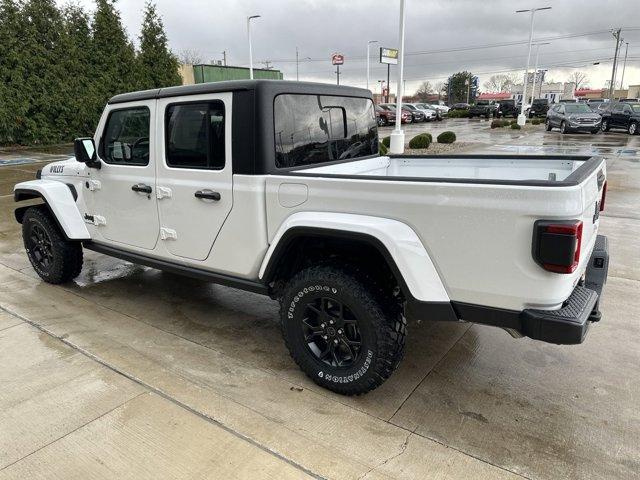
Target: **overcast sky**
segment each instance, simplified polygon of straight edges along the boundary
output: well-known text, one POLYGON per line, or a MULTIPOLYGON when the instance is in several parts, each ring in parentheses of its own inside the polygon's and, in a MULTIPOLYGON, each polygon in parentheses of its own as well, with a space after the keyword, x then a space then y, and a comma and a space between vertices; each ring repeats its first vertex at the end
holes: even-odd
MULTIPOLYGON (((624 84, 640 84, 640 0, 406 0, 407 19, 405 76, 410 94, 426 79, 434 84, 455 72, 466 69, 479 74, 481 85, 491 74, 503 71, 525 71, 527 44, 488 47, 488 45, 528 41, 529 14, 514 11, 533 7, 552 6, 552 10, 536 13, 533 39, 547 39, 552 44, 540 46, 540 67, 550 69, 547 78, 563 82, 573 70, 587 72, 590 87, 601 88, 611 76, 611 63, 615 42, 609 30, 615 27, 628 28, 622 35, 629 44, 624 84), (452 50, 456 51, 433 53, 433 50, 452 50)), ((157 0, 158 9, 163 18, 171 47, 177 54, 186 49, 197 50, 206 62, 221 59, 223 50, 227 51, 228 64, 248 66, 246 15, 262 14, 253 24, 254 67, 264 66, 259 62, 270 60, 275 68, 282 70, 286 79, 296 79, 295 50, 299 48, 301 61, 299 67, 301 80, 335 82, 335 69, 330 63, 330 53, 339 52, 345 54, 345 64, 341 69, 341 83, 366 87, 366 45, 368 40, 379 40, 371 49, 371 81, 378 88, 377 80, 386 79, 386 66, 378 64, 377 46, 398 47, 399 0, 157 0)), ((144 0, 120 0, 117 4, 129 34, 137 42, 144 0)), ((89 10, 94 9, 92 0, 79 0, 89 10)), ((397 73, 391 67, 392 88, 397 73)), ((622 64, 617 78, 620 82, 622 64)))

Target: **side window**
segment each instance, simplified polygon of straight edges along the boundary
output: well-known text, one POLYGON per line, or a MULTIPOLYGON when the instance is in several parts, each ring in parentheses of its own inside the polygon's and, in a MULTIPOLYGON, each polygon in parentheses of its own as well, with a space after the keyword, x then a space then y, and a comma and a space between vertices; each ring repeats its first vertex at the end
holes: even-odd
POLYGON ((614 105, 613 112, 618 113, 622 112, 623 110, 623 106, 620 104, 614 105))
POLYGON ((101 143, 101 154, 106 163, 113 164, 135 166, 146 166, 149 162, 149 146, 150 110, 146 107, 134 107, 125 109, 114 110, 109 114, 101 143))
POLYGON ((225 117, 224 104, 221 100, 207 102, 170 105, 166 108, 165 119, 166 162, 169 167, 201 169, 223 169, 225 165, 225 117))

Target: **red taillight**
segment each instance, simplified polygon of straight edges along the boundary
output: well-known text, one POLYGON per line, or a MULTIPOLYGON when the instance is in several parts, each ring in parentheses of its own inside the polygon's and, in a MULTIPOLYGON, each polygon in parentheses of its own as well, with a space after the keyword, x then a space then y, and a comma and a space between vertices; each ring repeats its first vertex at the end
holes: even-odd
POLYGON ((607 191, 607 181, 605 181, 603 186, 601 199, 600 202, 600 209, 599 207, 600 212, 604 211, 606 195, 607 191))
POLYGON ((545 269, 557 273, 562 273, 567 274, 572 273, 577 269, 580 259, 583 225, 582 221, 559 222, 549 221, 537 221, 534 230, 534 259, 545 269))

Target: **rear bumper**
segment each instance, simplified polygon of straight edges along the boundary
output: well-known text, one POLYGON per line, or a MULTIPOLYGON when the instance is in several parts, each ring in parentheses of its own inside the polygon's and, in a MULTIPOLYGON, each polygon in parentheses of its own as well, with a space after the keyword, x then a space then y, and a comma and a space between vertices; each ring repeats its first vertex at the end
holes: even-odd
POLYGON ((584 282, 574 288, 572 293, 559 310, 546 310, 526 309, 520 314, 521 328, 521 333, 530 338, 556 344, 578 344, 583 342, 591 322, 600 321, 599 301, 602 295, 602 290, 607 278, 609 258, 607 236, 598 235, 585 275, 584 282))
POLYGON ((441 320, 455 321, 460 320, 504 328, 530 338, 553 344, 579 344, 583 342, 591 322, 600 321, 599 301, 602 296, 602 290, 607 278, 609 258, 607 237, 598 234, 585 274, 584 280, 578 284, 559 310, 548 310, 528 309, 517 311, 458 302, 436 303, 409 301, 405 313, 408 319, 441 320))

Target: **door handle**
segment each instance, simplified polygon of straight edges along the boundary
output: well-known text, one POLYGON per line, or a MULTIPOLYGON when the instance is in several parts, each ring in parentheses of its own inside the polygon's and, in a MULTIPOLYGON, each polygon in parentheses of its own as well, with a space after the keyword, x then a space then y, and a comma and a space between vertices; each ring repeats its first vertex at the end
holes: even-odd
POLYGON ((131 189, 136 192, 139 192, 149 194, 152 192, 152 187, 141 183, 132 186, 131 189))
POLYGON ((222 198, 221 197, 220 193, 212 191, 204 190, 199 190, 194 193, 196 198, 203 199, 207 199, 211 200, 218 201, 222 198))

